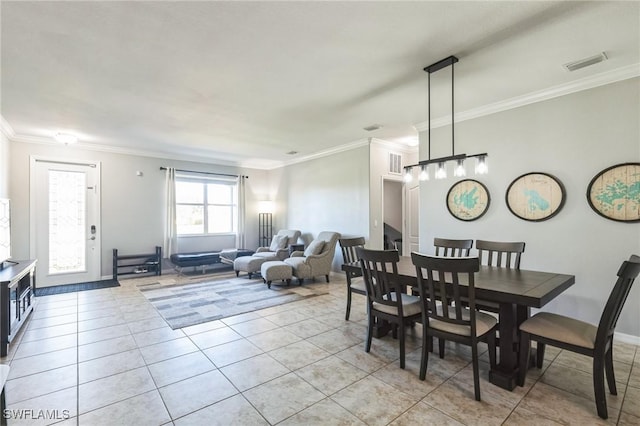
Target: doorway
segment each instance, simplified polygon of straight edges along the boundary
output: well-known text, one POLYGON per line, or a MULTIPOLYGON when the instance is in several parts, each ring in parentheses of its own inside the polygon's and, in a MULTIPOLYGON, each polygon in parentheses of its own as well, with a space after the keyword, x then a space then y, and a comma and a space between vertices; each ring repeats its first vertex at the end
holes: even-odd
POLYGON ((38 259, 36 274, 38 287, 96 281, 100 279, 101 242, 99 229, 100 221, 100 162, 75 163, 31 157, 30 173, 30 222, 31 238, 30 245, 31 257, 38 259))
POLYGON ((403 211, 403 185, 401 180, 383 178, 383 214, 382 218, 383 226, 383 247, 385 250, 390 249, 397 249, 403 255, 403 228, 404 224, 403 211))

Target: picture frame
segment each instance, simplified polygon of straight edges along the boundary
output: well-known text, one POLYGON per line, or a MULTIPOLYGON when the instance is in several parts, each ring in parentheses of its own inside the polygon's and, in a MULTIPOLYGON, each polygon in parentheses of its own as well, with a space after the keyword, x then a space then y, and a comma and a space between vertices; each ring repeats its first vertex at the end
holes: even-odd
POLYGON ((522 175, 513 180, 507 189, 505 195, 506 204, 510 212, 517 217, 525 221, 538 222, 549 220, 560 212, 566 200, 566 191, 561 181, 553 175, 542 172, 531 172, 522 175))
POLYGON ((602 170, 593 177, 588 186, 586 195, 589 206, 599 215, 607 219, 619 222, 631 223, 640 222, 640 163, 635 162, 617 164, 602 170))
POLYGON ((482 217, 487 211, 491 202, 490 194, 486 186, 482 183, 473 179, 465 179, 458 182, 454 183, 447 193, 446 200, 447 209, 452 216, 462 221, 473 221, 482 217))

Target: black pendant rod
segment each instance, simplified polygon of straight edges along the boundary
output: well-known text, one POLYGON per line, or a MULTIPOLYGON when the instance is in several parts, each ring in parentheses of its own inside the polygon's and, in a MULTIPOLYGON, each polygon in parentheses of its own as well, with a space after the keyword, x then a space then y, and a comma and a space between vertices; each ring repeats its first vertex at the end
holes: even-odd
POLYGON ((454 128, 454 66, 455 62, 452 62, 451 65, 451 122, 452 144, 452 154, 450 155, 454 156, 455 154, 454 143, 455 139, 454 128))
POLYGON ((423 166, 435 163, 443 163, 449 161, 457 161, 475 157, 487 157, 488 153, 475 154, 471 155, 465 154, 455 154, 455 102, 455 81, 454 64, 458 62, 458 58, 454 56, 450 56, 424 68, 423 70, 428 73, 428 159, 420 161, 416 164, 404 166, 405 171, 410 171, 412 167, 419 166, 423 166), (450 156, 431 159, 431 93, 430 74, 451 65, 451 129, 452 139, 451 144, 452 148, 452 152, 450 156))
POLYGON ((452 152, 452 156, 455 156, 455 144, 454 121, 454 64, 458 62, 458 58, 454 56, 450 56, 424 68, 424 71, 428 73, 428 161, 431 161, 431 148, 430 144, 431 124, 431 105, 430 100, 431 96, 430 81, 430 74, 446 67, 451 66, 451 110, 452 152))
POLYGON ((431 158, 431 105, 430 100, 431 96, 430 81, 430 73, 428 73, 428 160, 432 159, 431 158))

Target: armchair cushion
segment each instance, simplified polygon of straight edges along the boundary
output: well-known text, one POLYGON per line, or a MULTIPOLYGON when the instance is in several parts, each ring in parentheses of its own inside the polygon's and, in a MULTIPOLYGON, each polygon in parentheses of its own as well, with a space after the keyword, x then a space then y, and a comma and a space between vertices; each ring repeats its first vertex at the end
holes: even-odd
POLYGON ((269 248, 269 251, 275 252, 286 247, 289 239, 287 235, 282 234, 278 234, 273 236, 272 241, 269 248))
POLYGON ((321 253, 325 245, 325 241, 319 240, 313 240, 305 250, 304 252, 304 256, 306 257, 312 255, 317 255, 321 253))

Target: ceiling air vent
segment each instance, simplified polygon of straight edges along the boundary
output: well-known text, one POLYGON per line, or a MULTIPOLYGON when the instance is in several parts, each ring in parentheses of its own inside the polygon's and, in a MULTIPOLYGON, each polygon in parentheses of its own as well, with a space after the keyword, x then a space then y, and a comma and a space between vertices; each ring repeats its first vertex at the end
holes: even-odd
POLYGON ((377 130, 383 127, 382 125, 378 124, 373 124, 371 125, 363 128, 363 129, 370 132, 371 131, 377 130))
POLYGON ((394 174, 401 175, 402 173, 402 155, 400 154, 393 153, 389 153, 389 172, 390 174, 394 174))
POLYGON ((579 60, 568 63, 563 65, 566 70, 571 72, 580 69, 602 62, 608 59, 608 58, 605 52, 601 52, 600 54, 579 60))

